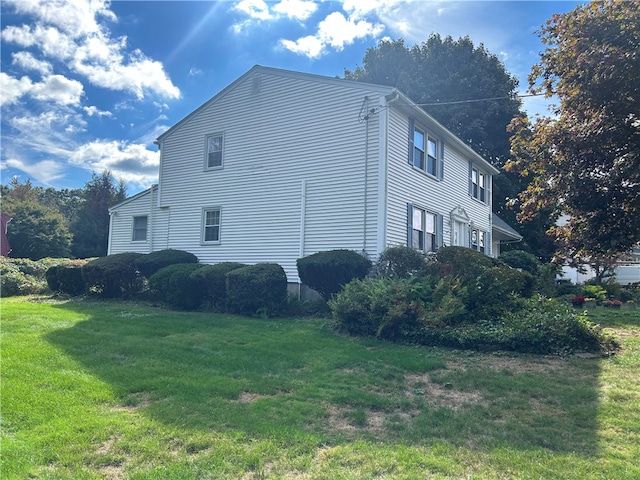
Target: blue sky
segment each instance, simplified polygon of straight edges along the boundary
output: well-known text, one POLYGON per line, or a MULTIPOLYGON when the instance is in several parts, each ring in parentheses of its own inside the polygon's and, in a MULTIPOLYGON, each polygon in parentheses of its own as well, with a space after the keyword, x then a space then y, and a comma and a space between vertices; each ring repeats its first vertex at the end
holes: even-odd
MULTIPOLYGON (((153 142, 158 136, 256 64, 331 76, 342 76, 345 68, 351 70, 360 65, 366 50, 384 38, 404 38, 407 45, 420 44, 432 33, 456 38, 468 35, 476 46, 482 44, 501 59, 509 72, 519 78, 522 94, 527 88, 526 78, 544 48, 535 32, 552 14, 568 12, 581 2, 382 0, 311 1, 307 0, 163 1, 39 0, 2 0, 1 5, 1 67, 0 71, 1 141, 0 174, 4 185, 14 178, 53 188, 83 188, 93 172, 100 173, 106 169, 127 183, 131 195, 157 182, 159 154, 153 142)), ((544 100, 530 97, 523 103, 530 114, 546 114, 544 100)))

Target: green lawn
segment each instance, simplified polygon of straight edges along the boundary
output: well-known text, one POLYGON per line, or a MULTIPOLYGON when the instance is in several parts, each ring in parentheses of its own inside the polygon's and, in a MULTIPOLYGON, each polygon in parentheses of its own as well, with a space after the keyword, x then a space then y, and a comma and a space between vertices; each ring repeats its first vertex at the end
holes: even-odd
POLYGON ((620 353, 610 358, 565 358, 406 347, 369 339, 355 339, 334 334, 326 320, 262 319, 213 314, 173 312, 130 303, 106 302, 61 302, 13 297, 1 300, 2 461, 0 479, 286 479, 449 478, 638 479, 640 470, 640 310, 591 310, 591 319, 615 331, 624 346, 620 353))

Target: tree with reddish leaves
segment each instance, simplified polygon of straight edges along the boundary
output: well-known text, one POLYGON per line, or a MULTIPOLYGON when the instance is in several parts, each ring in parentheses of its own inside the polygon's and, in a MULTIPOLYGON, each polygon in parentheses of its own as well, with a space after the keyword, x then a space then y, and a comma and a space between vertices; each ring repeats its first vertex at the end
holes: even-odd
POLYGON ((575 266, 588 264, 598 268, 599 276, 607 270, 601 266, 628 252, 640 239, 640 10, 636 2, 614 1, 585 4, 567 13, 553 16, 542 28, 539 35, 546 46, 529 77, 530 91, 559 99, 551 108, 552 117, 537 118, 534 123, 529 118, 518 117, 512 123, 512 158, 506 168, 527 178, 531 181, 519 196, 521 221, 529 220, 542 213, 557 218, 564 215, 568 222, 554 225, 549 231, 555 238, 558 248, 558 259, 575 266))

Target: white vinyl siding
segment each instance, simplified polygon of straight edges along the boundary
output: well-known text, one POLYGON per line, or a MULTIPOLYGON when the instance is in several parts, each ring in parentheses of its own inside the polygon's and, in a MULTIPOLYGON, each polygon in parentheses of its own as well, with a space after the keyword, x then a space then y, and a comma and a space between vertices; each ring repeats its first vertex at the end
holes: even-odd
POLYGON ((364 253, 373 261, 388 246, 407 244, 407 207, 412 204, 435 216, 436 246, 452 244, 452 210, 463 209, 470 220, 465 225, 468 236, 471 228, 491 232, 491 204, 479 202, 469 195, 469 159, 475 155, 417 109, 395 106, 392 88, 260 67, 255 67, 158 138, 161 150, 159 176, 160 185, 113 208, 109 253, 136 251, 143 253, 170 248, 190 251, 204 264, 234 261, 250 264, 270 261, 282 265, 290 282, 298 282, 296 259, 321 251, 343 248, 364 253), (425 170, 418 170, 408 158, 407 142, 411 115, 424 133, 425 170), (132 242, 132 216, 148 216, 147 241, 132 242), (437 157, 435 176, 427 173, 429 155, 437 157), (220 217, 207 220, 204 212, 210 208, 220 209, 220 217), (365 119, 358 114, 365 108, 368 113, 365 119))
MULTIPOLYGON (((386 246, 408 245, 407 230, 407 204, 415 205, 442 216, 442 231, 443 245, 447 246, 452 245, 454 236, 451 212, 458 208, 464 208, 475 228, 488 232, 491 228, 491 213, 490 206, 476 201, 468 195, 469 183, 468 157, 460 151, 450 142, 443 142, 442 151, 444 167, 444 175, 441 181, 429 175, 420 175, 412 165, 407 162, 407 133, 410 128, 410 119, 407 114, 397 108, 389 108, 389 123, 387 153, 388 157, 386 246)), ((470 247, 469 239, 460 239, 461 245, 470 247)), ((468 229, 460 227, 459 234, 464 233, 468 236, 468 229)), ((487 181, 491 182, 488 174, 487 181)))
POLYGON ((261 74, 259 92, 253 90, 254 81, 250 78, 235 84, 193 114, 162 139, 162 159, 160 176, 162 184, 162 204, 171 208, 169 247, 190 250, 204 263, 235 261, 246 263, 275 262, 282 265, 291 281, 298 281, 296 263, 297 257, 340 247, 361 252, 365 244, 371 255, 376 255, 379 157, 379 114, 370 115, 368 122, 358 122, 358 113, 366 95, 373 106, 380 104, 379 94, 364 87, 342 86, 340 81, 311 81, 286 75, 261 74), (201 244, 201 210, 198 204, 224 206, 222 237, 219 246, 213 249, 201 244), (202 139, 214 132, 224 131, 224 168, 216 171, 214 175, 202 175, 202 139), (247 141, 248 131, 252 141, 247 141))
POLYGON ((157 187, 155 186, 142 192, 119 205, 115 210, 110 212, 110 232, 108 254, 112 254, 128 252, 147 253, 152 252, 151 241, 152 236, 150 233, 153 226, 153 221, 151 217, 152 207, 157 191, 157 187), (141 224, 143 218, 146 218, 146 238, 137 240, 133 237, 137 235, 142 235, 141 224), (136 219, 138 219, 138 225, 139 229, 136 234, 135 225, 136 219))

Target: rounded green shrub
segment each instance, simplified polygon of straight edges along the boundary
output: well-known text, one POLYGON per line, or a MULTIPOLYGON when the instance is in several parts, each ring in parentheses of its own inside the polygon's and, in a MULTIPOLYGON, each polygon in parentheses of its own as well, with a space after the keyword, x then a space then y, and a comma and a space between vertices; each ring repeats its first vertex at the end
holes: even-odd
POLYGON ((297 260, 297 266, 298 274, 302 283, 317 291, 325 300, 329 300, 332 296, 336 294, 348 283, 354 279, 363 279, 371 269, 372 262, 356 252, 349 250, 339 249, 315 253, 297 260))
POLYGON ((536 274, 540 265, 540 261, 531 253, 520 250, 513 250, 502 253, 497 259, 513 268, 520 269, 528 272, 533 275, 536 274))
POLYGON ((196 310, 202 306, 204 299, 204 290, 200 280, 192 275, 194 272, 203 267, 203 265, 198 263, 188 263, 184 264, 174 264, 162 268, 152 275, 149 279, 149 288, 159 294, 163 301, 173 307, 188 310, 196 310))
POLYGON ((488 269, 497 265, 497 261, 480 252, 468 248, 455 246, 440 248, 436 254, 436 261, 429 264, 428 272, 438 277, 444 277, 451 276, 460 278, 462 282, 466 282, 473 281, 481 275, 488 269))
POLYGON ((192 253, 180 250, 169 249, 162 250, 143 255, 135 260, 135 265, 138 270, 144 277, 148 278, 157 272, 162 268, 170 265, 177 264, 198 263, 198 258, 192 253))
POLYGON ((226 276, 228 272, 244 267, 244 264, 235 262, 223 262, 213 265, 205 265, 201 268, 196 270, 191 274, 202 286, 205 298, 207 302, 209 309, 226 310, 227 297, 226 276))
POLYGON ((386 277, 368 278, 360 280, 356 279, 349 283, 332 299, 328 303, 340 329, 355 335, 375 336, 392 340, 411 337, 424 324, 425 304, 430 300, 432 289, 431 284, 425 279, 391 279, 386 277))
POLYGON ((138 258, 143 254, 127 252, 98 258, 87 263, 82 268, 82 273, 88 293, 107 298, 114 298, 121 297, 128 298, 141 290, 143 285, 142 279, 138 272, 134 262, 138 258))
POLYGON ((259 314, 264 316, 278 314, 285 309, 287 301, 287 276, 283 269, 280 265, 272 263, 260 263, 255 265, 250 265, 229 271, 226 275, 227 295, 227 304, 229 312, 245 315, 259 314))
POLYGON ((85 291, 85 282, 82 275, 82 268, 79 266, 73 266, 58 265, 49 268, 46 272, 45 276, 49 287, 52 291, 64 293, 70 295, 79 295, 85 291))
POLYGON ((0 265, 0 293, 4 297, 42 293, 46 288, 46 283, 44 287, 37 277, 28 274, 21 270, 19 265, 10 261, 3 261, 0 265))
POLYGON ((393 278, 408 278, 417 275, 423 274, 427 265, 424 253, 416 249, 405 246, 394 246, 386 249, 380 256, 376 264, 375 273, 393 278))

